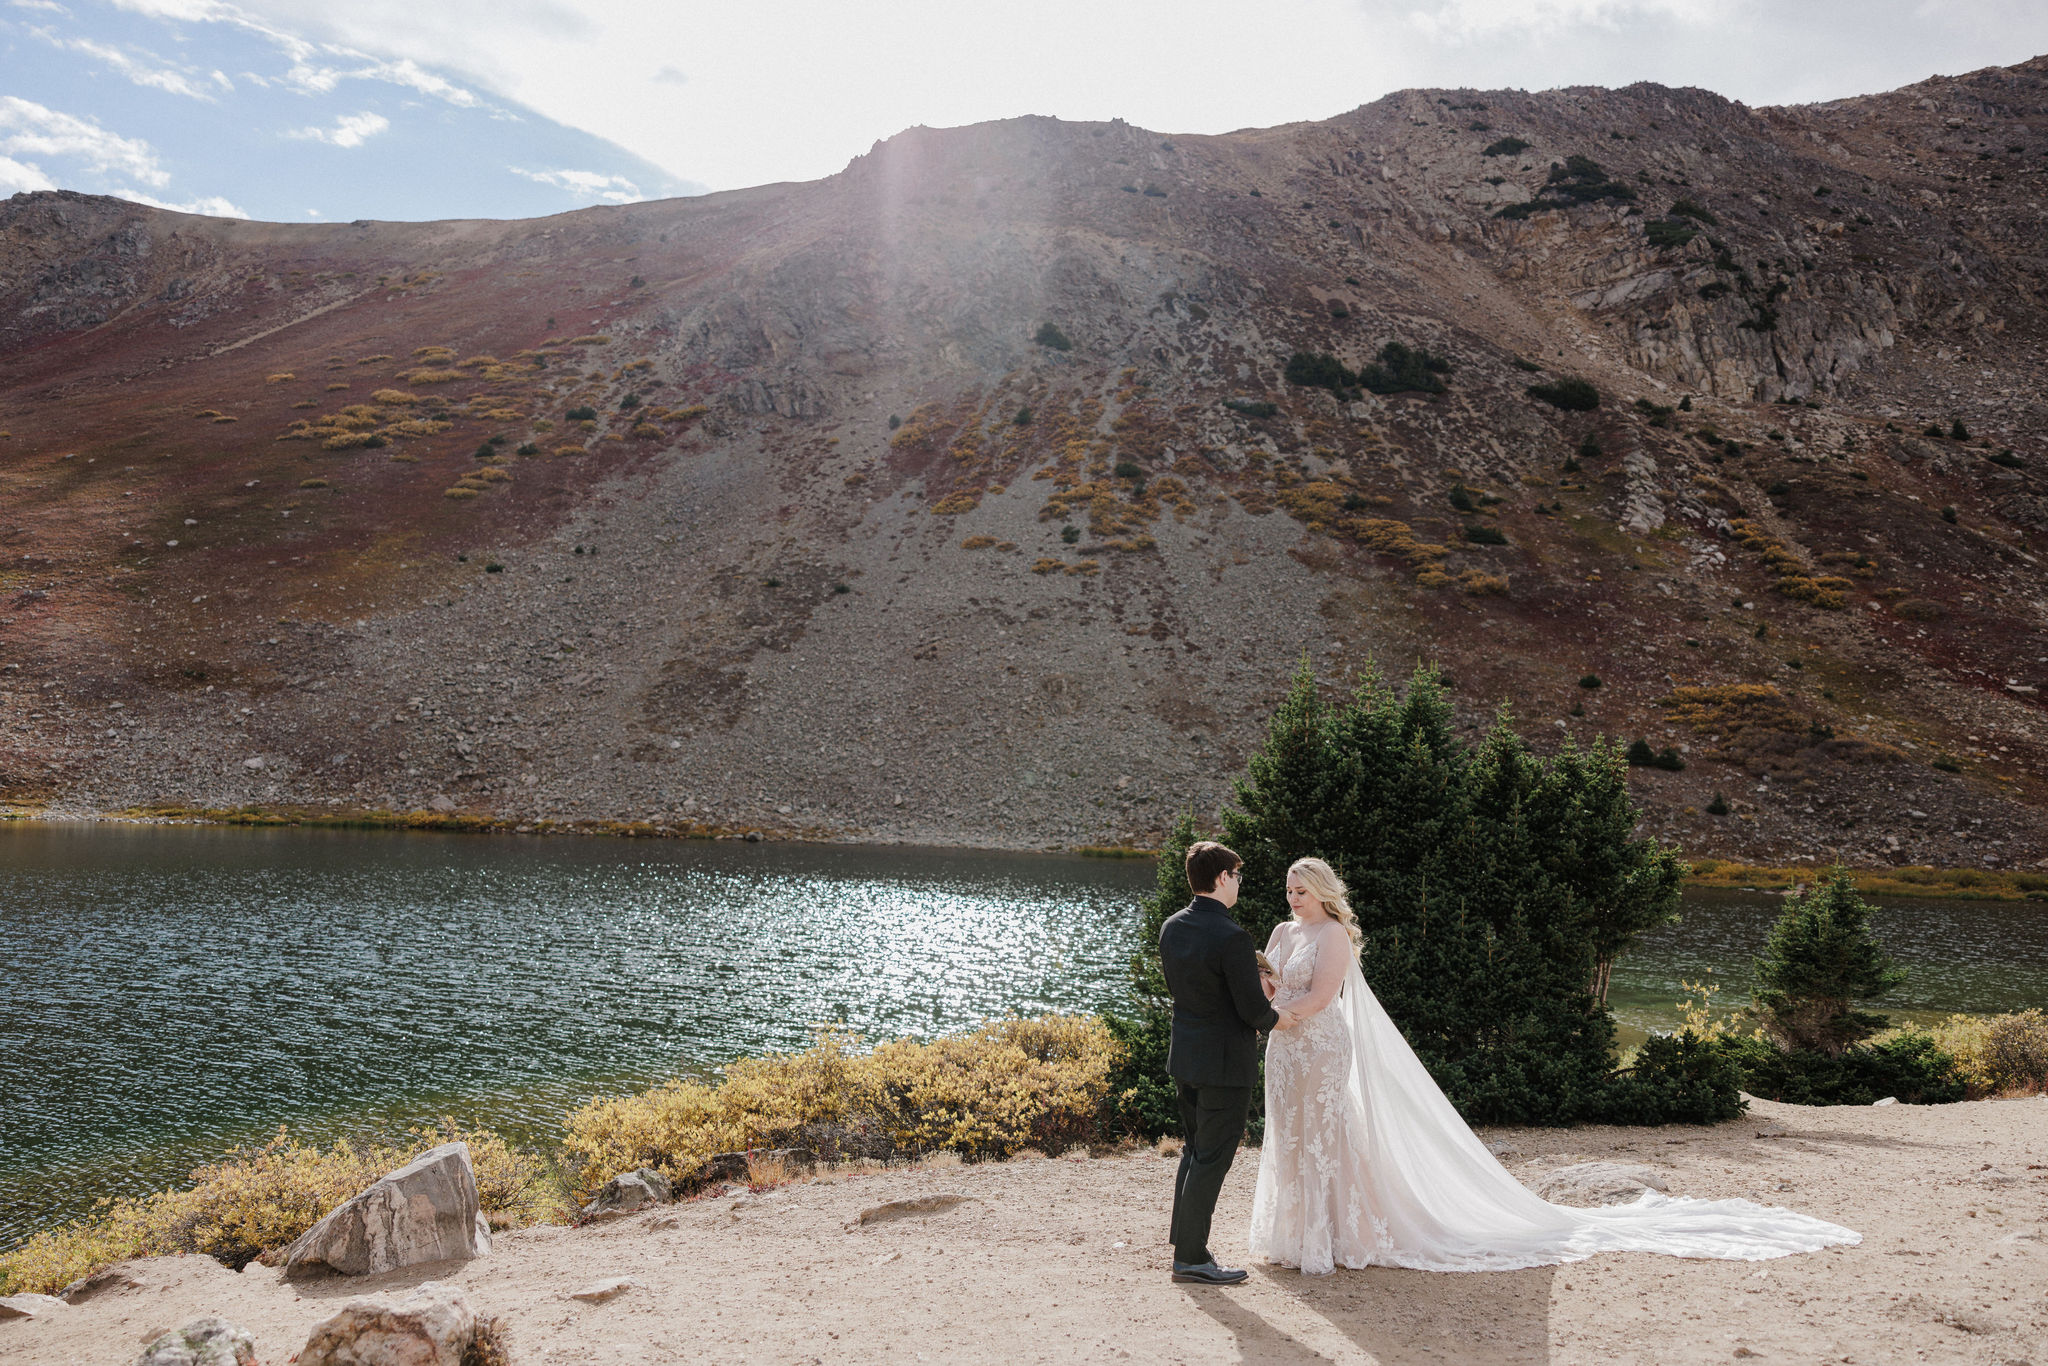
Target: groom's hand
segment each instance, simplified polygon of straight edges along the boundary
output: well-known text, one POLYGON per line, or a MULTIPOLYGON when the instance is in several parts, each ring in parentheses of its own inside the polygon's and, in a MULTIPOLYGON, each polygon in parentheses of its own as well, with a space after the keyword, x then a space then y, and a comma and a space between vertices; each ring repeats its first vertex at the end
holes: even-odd
POLYGON ((1282 1008, 1277 1011, 1278 1020, 1274 1027, 1275 1032, 1291 1029, 1299 1023, 1297 1018, 1290 1010, 1282 1008))

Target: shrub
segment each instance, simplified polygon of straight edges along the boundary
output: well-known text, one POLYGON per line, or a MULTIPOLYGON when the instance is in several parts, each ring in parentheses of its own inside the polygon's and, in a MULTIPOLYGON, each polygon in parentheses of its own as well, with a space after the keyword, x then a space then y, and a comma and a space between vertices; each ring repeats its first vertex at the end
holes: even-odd
POLYGON ((1358 375, 1358 383, 1372 392, 1384 395, 1404 392, 1443 393, 1446 387, 1440 377, 1452 369, 1449 361, 1422 348, 1410 348, 1398 341, 1390 341, 1383 346, 1375 362, 1366 366, 1358 375))
POLYGON ((1511 364, 1518 370, 1531 373, 1539 373, 1544 369, 1541 365, 1518 356, 1511 358, 1511 364))
POLYGON ((436 384, 452 382, 466 378, 461 370, 453 369, 440 369, 421 368, 402 372, 398 377, 412 384, 436 384))
POLYGON ((1616 1072, 1598 1115, 1603 1122, 1622 1124, 1713 1124, 1736 1118, 1746 1110, 1741 1073, 1728 1049, 1688 1029, 1674 1035, 1653 1035, 1639 1048, 1631 1065, 1616 1072))
POLYGON ((1716 816, 1723 816, 1730 813, 1731 808, 1725 795, 1717 790, 1705 809, 1708 814, 1716 816))
POLYGON ((0 1257, 0 1293, 50 1293, 102 1267, 135 1257, 203 1253, 239 1270, 262 1253, 284 1247, 335 1207, 383 1175, 440 1143, 458 1140, 468 1143, 484 1213, 497 1228, 532 1223, 562 1211, 545 1162, 536 1155, 512 1149, 501 1137, 484 1130, 465 1131, 445 1120, 439 1130, 415 1129, 404 1142, 357 1144, 342 1140, 326 1150, 298 1143, 283 1130, 261 1147, 237 1149, 218 1162, 194 1169, 189 1187, 141 1197, 118 1197, 65 1226, 37 1234, 0 1257))
POLYGON ((1599 408, 1601 400, 1597 387, 1582 378, 1568 377, 1546 384, 1527 386, 1527 394, 1563 411, 1590 411, 1599 408))
POLYGON ((1283 376, 1289 383, 1309 387, 1321 387, 1339 393, 1355 384, 1357 377, 1333 356, 1327 353, 1294 352, 1284 367, 1283 376))
POLYGON ((1223 401, 1223 406, 1232 411, 1254 418, 1263 419, 1275 416, 1278 411, 1277 405, 1271 402, 1231 398, 1223 401))
POLYGON ((1646 740, 1639 738, 1630 743, 1625 752, 1626 762, 1632 766, 1653 767, 1670 771, 1681 771, 1686 766, 1682 757, 1672 748, 1668 746, 1661 751, 1653 750, 1646 740))
POLYGON ((1071 351, 1073 344, 1060 328, 1050 321, 1042 322, 1033 339, 1036 344, 1056 351, 1065 352, 1071 351))
POLYGON ((1946 431, 1937 423, 1930 423, 1923 431, 1924 436, 1934 439, 1943 439, 1946 435, 1946 431))
POLYGON ((1492 143, 1482 150, 1482 156, 1489 157, 1517 155, 1534 145, 1530 142, 1515 136, 1506 136, 1492 143))
POLYGON ((1167 191, 1155 185, 1148 185, 1143 191, 1144 196, 1162 198, 1167 197, 1167 191))
POLYGON ((1660 248, 1673 248, 1685 245, 1698 235, 1698 229, 1681 219, 1668 218, 1649 222, 1645 226, 1645 237, 1650 245, 1660 248))
POLYGON ((1065 566, 1063 561, 1057 558, 1041 556, 1032 564, 1031 571, 1035 574, 1043 575, 1061 571, 1065 566))
POLYGON ((1597 675, 1589 673, 1580 677, 1579 686, 1584 689, 1596 690, 1602 686, 1602 681, 1597 675))
POLYGON ((1956 418, 1952 422, 1948 435, 1953 439, 1959 441, 1966 441, 1970 439, 1970 433, 1964 422, 1960 418, 1956 418))
POLYGON ((641 403, 641 399, 637 392, 629 392, 620 399, 618 407, 622 410, 629 410, 639 407, 641 403))
POLYGON ((526 457, 532 457, 540 454, 540 447, 534 442, 524 442, 515 449, 515 455, 526 457))
POLYGON ((1858 896, 1848 871, 1838 865, 1810 886, 1790 897, 1757 962, 1756 1008, 1765 1031, 1785 1050, 1818 1052, 1833 1057, 1885 1026, 1884 1018, 1856 1011, 1856 1002, 1881 997, 1902 982, 1906 975, 1868 930, 1872 907, 1858 896))
POLYGON ((612 338, 607 334, 587 334, 569 339, 567 344, 573 346, 598 346, 611 344, 612 338))
POLYGON ((439 363, 451 361, 455 358, 456 353, 453 348, 437 345, 427 345, 416 348, 411 354, 413 358, 430 363, 439 363))
POLYGON ((2006 468, 2020 468, 2024 466, 2024 461, 2008 448, 1987 455, 1986 459, 1993 463, 2006 468))
POLYGON ((786 1146, 808 1146, 823 1156, 908 1156, 950 1150, 970 1159, 1007 1157, 1028 1146, 1053 1154, 1103 1137, 1110 1077, 1121 1050, 1104 1022, 1093 1017, 1053 1016, 991 1022, 972 1032, 922 1043, 907 1039, 883 1044, 862 1056, 845 1035, 823 1035, 807 1052, 735 1061, 718 1085, 678 1079, 637 1095, 593 1101, 568 1116, 565 1145, 579 1199, 619 1172, 651 1165, 686 1186, 711 1156, 723 1152, 786 1146))
POLYGON ((1787 1051, 1762 1038, 1726 1040, 1721 1046, 1740 1073, 1742 1089, 1764 1099, 1804 1105, 1867 1105, 1889 1096, 1910 1104, 1947 1103, 1963 1099, 1967 1091, 1954 1060, 1926 1033, 1910 1033, 1833 1053, 1804 1049, 1787 1051))
POLYGON ((1681 198, 1673 202, 1668 211, 1668 216, 1688 218, 1709 226, 1719 226, 1719 220, 1713 213, 1689 198, 1681 198))
POLYGON ((1592 159, 1576 154, 1567 157, 1563 163, 1553 163, 1545 183, 1530 201, 1506 206, 1496 212, 1496 217, 1524 218, 1544 209, 1599 202, 1627 202, 1637 198, 1634 189, 1622 182, 1609 178, 1603 167, 1592 159))
POLYGON ((1484 545, 1504 546, 1508 544, 1507 536, 1496 527, 1480 524, 1463 526, 1463 537, 1468 543, 1484 545))
POLYGON ((2019 1012, 1996 1016, 1955 1015, 1929 1031, 1936 1046, 1954 1059, 1956 1074, 1974 1096, 2048 1092, 2048 1015, 2037 1007, 2019 1012))
POLYGON ((1080 526, 1071 524, 1064 527, 1059 535, 1062 542, 1069 545, 1076 544, 1081 538, 1082 532, 1080 526))
POLYGON ((301 480, 298 486, 302 489, 317 489, 330 487, 329 481, 318 477, 301 480))
POLYGON ((564 419, 570 421, 594 421, 598 415, 597 410, 593 407, 586 405, 582 405, 565 410, 564 419))
POLYGON ((1732 286, 1726 282, 1715 280, 1702 285, 1697 292, 1700 298, 1711 302, 1732 292, 1732 286))
POLYGON ((1946 505, 1940 509, 1939 514, 1946 523, 1955 524, 1958 519, 1958 512, 1954 505, 1946 505))
POLYGON ((1461 481, 1453 483, 1447 495, 1447 499, 1452 507, 1462 512, 1470 513, 1476 511, 1476 504, 1467 488, 1461 481))
POLYGON ((1130 460, 1120 460, 1115 463, 1112 472, 1114 478, 1140 479, 1144 478, 1144 471, 1141 466, 1130 460))
MULTIPOLYGON (((1603 1000, 1612 959, 1645 928, 1668 921, 1683 869, 1674 855, 1632 832, 1637 819, 1619 754, 1603 743, 1539 759, 1503 720, 1475 747, 1460 739, 1454 710, 1434 670, 1418 670, 1401 698, 1373 674, 1339 708, 1325 705, 1317 680, 1304 666, 1273 718, 1222 820, 1221 839, 1246 858, 1245 893, 1233 913, 1257 942, 1288 912, 1281 894, 1286 866, 1306 853, 1328 858, 1350 885, 1366 936, 1365 971, 1383 1005, 1468 1122, 1565 1123, 1607 1116, 1654 1123, 1665 1102, 1698 1112, 1698 1102, 1676 1100, 1683 1087, 1631 1086, 1612 1072, 1613 1023, 1603 1000)), ((1170 1017, 1155 949, 1158 928, 1189 896, 1180 856, 1199 833, 1187 814, 1166 839, 1134 974, 1137 1012, 1116 1028, 1133 1065, 1163 1056, 1162 1030, 1170 1017)), ((1134 1127, 1163 1110, 1163 1076, 1133 1078, 1127 1070, 1118 1077, 1120 1102, 1134 1127)), ((1709 1079, 1724 1105, 1735 1101, 1731 1088, 1709 1079)))
POLYGON ((288 372, 267 375, 265 382, 271 384, 293 381, 296 377, 294 373, 288 372))
POLYGON ((1028 405, 1019 408, 1012 419, 1012 425, 1019 427, 1025 427, 1031 425, 1033 418, 1033 411, 1028 405))
POLYGON ((1596 435, 1589 433, 1578 445, 1576 449, 1576 455, 1582 458, 1598 458, 1605 453, 1596 435))

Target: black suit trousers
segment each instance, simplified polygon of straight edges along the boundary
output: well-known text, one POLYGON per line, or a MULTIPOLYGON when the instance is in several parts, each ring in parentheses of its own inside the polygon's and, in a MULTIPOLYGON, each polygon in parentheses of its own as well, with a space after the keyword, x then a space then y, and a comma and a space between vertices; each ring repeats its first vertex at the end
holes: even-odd
POLYGON ((1215 1205, 1244 1133, 1252 1091, 1251 1087, 1195 1085, 1177 1080, 1177 1098, 1185 1137, 1176 1178, 1170 1235, 1176 1263, 1199 1264, 1214 1260, 1207 1246, 1215 1205))

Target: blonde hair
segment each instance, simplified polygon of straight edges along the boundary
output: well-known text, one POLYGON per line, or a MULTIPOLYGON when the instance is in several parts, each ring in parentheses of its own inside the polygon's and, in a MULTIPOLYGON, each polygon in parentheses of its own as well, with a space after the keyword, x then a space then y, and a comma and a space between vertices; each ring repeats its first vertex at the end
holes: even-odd
POLYGON ((1321 858, 1307 857, 1297 861, 1287 869, 1287 878, 1298 878, 1332 918, 1342 925, 1356 950, 1363 946, 1362 931, 1347 897, 1347 887, 1331 866, 1321 858))

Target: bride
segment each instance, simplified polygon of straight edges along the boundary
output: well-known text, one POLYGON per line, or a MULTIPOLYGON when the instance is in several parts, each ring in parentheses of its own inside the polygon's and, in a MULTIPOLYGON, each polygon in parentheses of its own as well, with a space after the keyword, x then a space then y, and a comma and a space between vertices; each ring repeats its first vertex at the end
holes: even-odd
POLYGON ((1577 1260, 1601 1251, 1636 1250, 1681 1256, 1757 1260, 1860 1241, 1860 1234, 1814 1218, 1740 1199, 1707 1201, 1648 1193, 1628 1206, 1585 1209, 1549 1204, 1525 1188, 1499 1164, 1454 1109, 1370 991, 1358 966, 1361 935, 1342 882, 1326 862, 1306 857, 1288 869, 1286 891, 1294 918, 1275 927, 1266 950, 1277 979, 1273 1004, 1291 1024, 1270 1037, 1266 1062, 1266 1122, 1251 1219, 1251 1255, 1313 1275, 1374 1264, 1440 1271, 1504 1270, 1577 1260))

